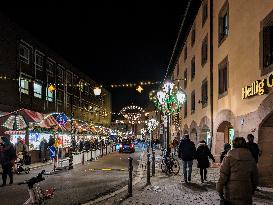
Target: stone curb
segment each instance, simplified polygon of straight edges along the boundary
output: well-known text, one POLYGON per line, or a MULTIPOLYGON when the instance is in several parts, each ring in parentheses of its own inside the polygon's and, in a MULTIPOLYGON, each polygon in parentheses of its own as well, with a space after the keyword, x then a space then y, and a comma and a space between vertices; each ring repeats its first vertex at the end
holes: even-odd
MULTIPOLYGON (((99 203, 115 196, 122 193, 123 192, 127 191, 128 187, 128 184, 120 189, 107 195, 101 197, 89 202, 82 204, 83 205, 91 205, 99 203)), ((144 152, 142 152, 140 158, 140 160, 137 171, 138 177, 137 175, 133 181, 133 186, 140 182, 143 177, 144 173, 142 166, 143 157, 145 156, 144 152)))

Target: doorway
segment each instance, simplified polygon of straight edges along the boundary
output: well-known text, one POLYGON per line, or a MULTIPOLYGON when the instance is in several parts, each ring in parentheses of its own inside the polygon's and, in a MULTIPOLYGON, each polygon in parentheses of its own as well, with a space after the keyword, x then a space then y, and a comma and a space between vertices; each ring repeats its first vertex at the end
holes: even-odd
POLYGON ((261 151, 261 155, 259 159, 258 165, 259 171, 259 177, 260 185, 262 186, 273 187, 273 136, 273 113, 270 113, 261 124, 259 130, 258 135, 258 144, 261 151))

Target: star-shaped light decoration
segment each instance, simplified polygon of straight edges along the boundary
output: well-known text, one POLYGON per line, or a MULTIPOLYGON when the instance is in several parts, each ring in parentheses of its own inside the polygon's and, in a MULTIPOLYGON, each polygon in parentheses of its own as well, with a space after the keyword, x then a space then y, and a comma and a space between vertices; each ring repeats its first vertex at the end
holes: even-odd
POLYGON ((136 89, 136 92, 137 90, 140 94, 144 89, 139 85, 136 89))
POLYGON ((49 91, 52 92, 56 90, 55 86, 51 84, 50 84, 48 88, 49 91))

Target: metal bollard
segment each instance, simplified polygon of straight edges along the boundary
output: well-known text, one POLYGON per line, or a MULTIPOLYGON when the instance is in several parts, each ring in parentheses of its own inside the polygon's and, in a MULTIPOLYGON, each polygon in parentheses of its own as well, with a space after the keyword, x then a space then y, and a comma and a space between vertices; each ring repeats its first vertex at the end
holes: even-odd
POLYGON ((101 156, 103 156, 103 145, 101 143, 101 156))
POLYGON ((155 174, 155 151, 153 151, 152 154, 152 175, 154 178, 155 174))
POLYGON ((68 169, 70 169, 68 170, 73 169, 73 158, 72 151, 70 151, 69 156, 69 164, 68 169))
POLYGON ((91 157, 90 161, 94 160, 93 159, 92 152, 93 154, 93 148, 91 148, 91 157))
POLYGON ((84 159, 85 161, 84 156, 84 152, 86 151, 82 151, 82 165, 84 165, 84 159))
POLYGON ((150 155, 148 152, 147 157, 147 181, 146 185, 150 185, 151 184, 150 177, 150 155))
POLYGON ((128 189, 128 196, 131 197, 132 197, 132 184, 133 176, 132 178, 133 168, 133 163, 132 165, 133 158, 131 157, 129 157, 129 174, 128 189))
POLYGON ((107 152, 107 148, 108 146, 106 144, 106 156, 108 153, 107 152))
POLYGON ((113 147, 114 145, 112 143, 112 153, 114 149, 113 147))

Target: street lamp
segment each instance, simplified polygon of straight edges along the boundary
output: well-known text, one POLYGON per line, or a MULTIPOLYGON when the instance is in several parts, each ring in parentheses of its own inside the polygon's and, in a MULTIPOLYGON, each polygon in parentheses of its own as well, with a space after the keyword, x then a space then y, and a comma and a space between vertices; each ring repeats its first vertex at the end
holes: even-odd
POLYGON ((97 96, 101 95, 101 91, 102 91, 100 87, 95 87, 93 90, 95 96, 97 96))
POLYGON ((162 89, 156 92, 151 92, 149 98, 150 96, 150 100, 154 102, 155 106, 167 117, 167 154, 171 153, 170 152, 170 145, 169 147, 170 135, 169 130, 170 116, 175 113, 179 112, 186 99, 186 95, 184 91, 178 86, 173 83, 173 82, 168 81, 163 84, 162 89))
MULTIPOLYGON (((152 137, 152 133, 157 127, 159 123, 157 120, 152 118, 153 119, 148 120, 147 123, 147 130, 149 131, 150 137, 150 146, 152 149, 153 151, 152 137)), ((148 151, 149 153, 149 148, 148 151)))

